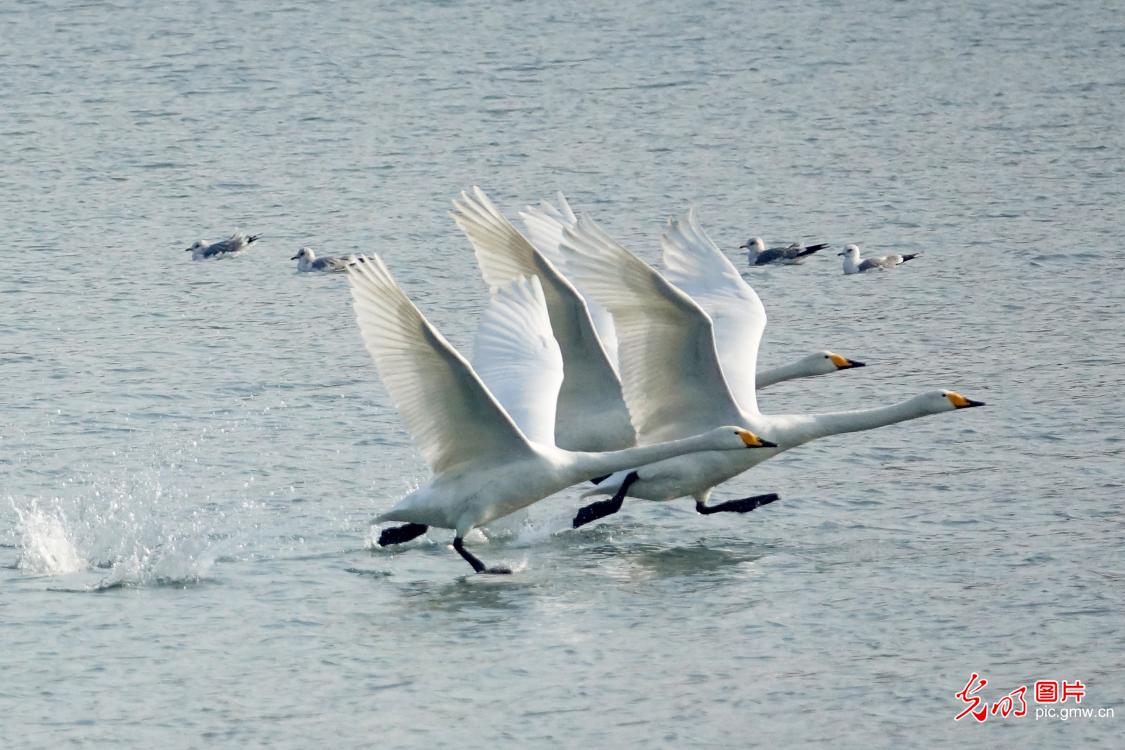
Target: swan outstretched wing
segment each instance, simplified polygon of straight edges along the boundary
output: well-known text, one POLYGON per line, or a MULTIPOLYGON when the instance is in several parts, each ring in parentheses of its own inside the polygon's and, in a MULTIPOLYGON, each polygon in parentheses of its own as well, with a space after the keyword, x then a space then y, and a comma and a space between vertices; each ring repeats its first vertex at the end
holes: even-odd
MULTIPOLYGON (((537 207, 528 206, 520 213, 532 244, 563 273, 567 274, 566 257, 560 248, 563 231, 577 224, 577 218, 563 193, 556 194, 558 207, 543 199, 537 207)), ((589 314, 608 358, 616 371, 618 367, 617 352, 617 337, 612 317, 605 307, 584 293, 580 285, 575 284, 578 291, 585 299, 589 314)), ((568 279, 573 285, 574 279, 568 275, 568 279)))
POLYGON ((467 362, 425 318, 402 291, 378 256, 357 259, 348 269, 354 305, 361 334, 393 402, 402 416, 418 448, 436 475, 468 461, 506 460, 532 451, 526 439, 467 362))
POLYGON ((715 346, 711 319, 692 299, 603 232, 592 220, 582 216, 575 228, 565 230, 561 247, 568 255, 568 267, 584 287, 612 312, 618 332, 623 392, 640 443, 650 443, 704 432, 718 425, 742 422, 742 416, 723 376, 715 346))
POLYGON ((539 277, 522 277, 497 290, 482 316, 474 345, 473 369, 530 441, 554 446, 555 417, 559 391, 563 378, 563 362, 559 347, 553 335, 539 277))
POLYGON ((556 437, 560 447, 590 450, 606 450, 626 447, 632 443, 632 431, 622 399, 618 377, 599 339, 584 299, 571 282, 506 219, 479 188, 474 188, 472 195, 464 193, 454 203, 453 218, 472 243, 485 281, 495 289, 523 276, 536 276, 540 278, 552 328, 561 350, 564 363, 564 381, 560 391, 556 421, 556 437), (577 445, 568 442, 571 435, 589 435, 592 429, 601 433, 595 444, 577 445))
POLYGON ((528 237, 534 246, 562 271, 566 273, 566 258, 559 248, 564 228, 573 227, 577 222, 577 217, 571 208, 564 194, 560 192, 556 194, 557 207, 545 199, 537 206, 527 206, 520 214, 528 231, 528 237))
POLYGON ((699 224, 692 209, 683 218, 670 221, 661 241, 666 278, 693 298, 710 316, 714 325, 715 341, 722 370, 733 395, 741 407, 750 413, 759 413, 756 398, 756 369, 758 350, 766 323, 766 312, 760 298, 722 251, 713 242, 699 224))

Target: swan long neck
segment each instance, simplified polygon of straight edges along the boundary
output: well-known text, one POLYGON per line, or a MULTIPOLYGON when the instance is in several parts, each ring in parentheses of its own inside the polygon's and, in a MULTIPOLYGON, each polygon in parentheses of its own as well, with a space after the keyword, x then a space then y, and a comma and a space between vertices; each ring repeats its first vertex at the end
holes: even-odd
POLYGON ((778 422, 777 428, 763 426, 760 434, 779 443, 786 449, 814 440, 833 435, 869 430, 937 413, 926 407, 921 399, 915 398, 896 404, 872 409, 811 415, 796 415, 771 417, 778 422))
POLYGON ((689 453, 716 449, 712 435, 697 435, 692 437, 620 450, 596 453, 563 451, 569 458, 570 467, 579 481, 672 458, 689 453))
POLYGON ((807 374, 803 367, 802 362, 799 360, 794 362, 765 370, 757 371, 756 378, 756 388, 761 389, 777 383, 806 376, 807 374))

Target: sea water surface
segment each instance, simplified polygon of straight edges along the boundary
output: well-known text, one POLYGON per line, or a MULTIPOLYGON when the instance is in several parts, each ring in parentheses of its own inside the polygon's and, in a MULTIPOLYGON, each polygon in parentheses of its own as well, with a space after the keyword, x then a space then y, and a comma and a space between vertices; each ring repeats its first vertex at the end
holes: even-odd
POLYGON ((824 747, 1048 746, 1119 747, 1125 728, 1122 556, 1125 160, 1125 19, 1112 2, 594 2, 243 3, 12 2, 0 5, 0 225, 5 263, 0 282, 0 731, 4 747, 824 747), (454 344, 468 350, 486 294, 469 247, 447 215, 451 197, 477 183, 509 214, 560 189, 641 257, 656 262, 662 222, 690 207, 737 264, 747 236, 834 243, 799 268, 745 269, 771 316, 760 355, 764 367, 825 347, 868 362, 868 368, 770 388, 759 400, 768 413, 858 409, 946 386, 989 406, 823 441, 789 452, 718 489, 717 500, 776 490, 783 500, 746 516, 697 516, 690 502, 629 502, 617 517, 571 532, 577 489, 534 505, 528 520, 472 544, 485 561, 518 567, 510 578, 474 577, 440 530, 399 550, 373 550, 370 519, 428 475, 358 338, 345 278, 297 274, 289 257, 307 243, 324 253, 380 252, 409 294, 454 344), (989 703, 1037 680, 1082 680, 1085 707, 1116 709, 1116 718, 1033 718, 953 719, 967 704, 955 697, 975 672, 989 680, 978 695, 989 703), (872 253, 921 252, 897 271, 845 277, 833 252, 851 241, 872 253), (265 236, 247 255, 195 264, 182 249, 239 229, 265 236))

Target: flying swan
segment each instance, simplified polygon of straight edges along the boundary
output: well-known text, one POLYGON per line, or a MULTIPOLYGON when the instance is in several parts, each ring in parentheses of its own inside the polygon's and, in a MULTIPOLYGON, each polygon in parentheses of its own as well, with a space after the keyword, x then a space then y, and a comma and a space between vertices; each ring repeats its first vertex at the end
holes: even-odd
MULTIPOLYGON (((374 521, 400 521, 406 524, 381 531, 379 545, 399 544, 425 533, 429 526, 455 529, 454 548, 478 573, 509 573, 508 568, 488 567, 463 547, 463 538, 472 529, 520 509, 569 486, 595 476, 696 451, 724 452, 777 446, 739 427, 710 427, 692 437, 614 452, 569 452, 534 440, 520 429, 469 364, 424 317, 402 291, 378 256, 360 257, 348 269, 357 320, 363 340, 397 409, 434 475, 428 483, 410 493, 374 521)), ((545 361, 542 349, 555 346, 540 284, 535 277, 519 280, 497 294, 494 312, 484 319, 484 336, 500 348, 527 351, 545 361)), ((543 375, 533 385, 543 391, 538 398, 527 398, 528 420, 538 423, 541 432, 553 421, 559 377, 543 375)))
MULTIPOLYGON (((591 451, 617 450, 635 445, 636 439, 622 393, 616 366, 616 336, 608 310, 586 298, 558 266, 561 256, 557 248, 564 228, 578 221, 562 193, 558 194, 559 209, 544 201, 538 209, 529 207, 522 215, 528 228, 531 241, 513 226, 479 187, 473 187, 471 195, 464 192, 453 203, 452 217, 471 242, 485 281, 495 290, 519 277, 537 275, 542 283, 552 329, 561 349, 565 376, 559 393, 554 442, 563 449, 591 451)), ((831 352, 821 352, 758 374, 767 385, 789 379, 865 366, 861 363, 831 352)))
MULTIPOLYGON (((923 393, 900 403, 873 409, 825 414, 762 415, 756 401, 755 362, 767 316, 759 297, 697 223, 691 211, 684 220, 672 222, 662 241, 667 279, 611 239, 593 221, 581 216, 576 227, 564 231, 562 249, 568 253, 567 268, 589 292, 611 311, 619 335, 618 349, 623 392, 641 445, 697 432, 701 425, 733 422, 746 425, 778 442, 778 448, 747 453, 699 453, 619 471, 585 495, 610 494, 614 498, 584 507, 573 520, 576 527, 618 511, 625 495, 659 501, 692 495, 700 512, 711 512, 731 503, 707 507, 712 488, 776 454, 821 437, 871 429, 928 415, 984 405, 948 389, 923 393)), ((755 497, 729 502, 750 505, 755 497)))

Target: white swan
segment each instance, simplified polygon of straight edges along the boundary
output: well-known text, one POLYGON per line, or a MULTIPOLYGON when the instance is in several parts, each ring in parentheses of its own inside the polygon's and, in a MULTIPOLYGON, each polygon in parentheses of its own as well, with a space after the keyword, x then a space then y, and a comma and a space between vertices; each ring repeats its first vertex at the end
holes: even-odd
MULTIPOLYGON (((403 293, 377 255, 350 263, 348 271, 360 332, 385 385, 417 445, 434 473, 431 481, 406 496, 375 521, 405 521, 406 525, 382 531, 379 544, 401 543, 426 532, 428 525, 455 529, 454 549, 478 572, 506 573, 504 568, 488 568, 463 547, 463 538, 471 529, 515 511, 575 483, 627 467, 701 450, 721 452, 775 446, 738 427, 710 428, 692 437, 648 446, 603 453, 572 452, 532 441, 514 422, 466 360, 433 327, 403 293)), ((517 282, 509 292, 499 292, 499 309, 485 321, 493 330, 483 335, 496 339, 496 346, 538 352, 552 338, 540 284, 535 277, 517 282)), ((545 431, 557 394, 547 393, 529 401, 529 424, 538 423, 540 432, 545 431)), ((537 381, 545 389, 558 380, 545 376, 537 381)))
POLYGON ((699 431, 699 425, 725 421, 745 424, 778 442, 778 448, 746 454, 699 453, 618 472, 587 494, 613 494, 615 498, 587 506, 575 517, 575 527, 617 511, 625 494, 657 501, 692 495, 701 513, 758 506, 760 498, 748 498, 712 506, 705 505, 714 486, 783 451, 824 436, 870 429, 941 412, 984 405, 953 391, 930 391, 895 405, 866 410, 816 415, 763 415, 757 407, 754 371, 757 346, 765 323, 765 312, 759 297, 690 216, 664 235, 668 280, 609 238, 595 223, 582 216, 576 228, 564 231, 563 251, 569 253, 568 268, 612 313, 617 327, 623 391, 641 444, 699 431), (716 341, 741 338, 744 358, 725 357, 716 341))
MULTIPOLYGON (((527 206, 521 214, 533 245, 551 260, 555 267, 566 273, 566 253, 560 249, 563 231, 577 224, 577 218, 561 191, 556 197, 559 203, 559 209, 544 199, 537 207, 527 206)), ((790 363, 758 372, 756 376, 759 389, 784 381, 827 374, 845 369, 864 367, 865 363, 828 351, 821 351, 803 357, 790 363)), ((612 318, 604 307, 588 295, 583 294, 606 350, 612 354, 612 359, 616 367, 617 337, 612 318)), ((571 282, 581 294, 583 286, 570 277, 571 282)), ((744 352, 737 350, 730 353, 734 357, 744 357, 744 352)), ((721 350, 727 341, 716 342, 721 350)))
POLYGON ((843 252, 836 254, 843 257, 843 272, 847 275, 866 272, 875 269, 882 270, 891 269, 918 256, 918 253, 901 255, 902 254, 891 254, 874 258, 861 259, 859 246, 855 244, 848 244, 843 252))
POLYGON ((298 260, 297 268, 298 272, 342 272, 346 270, 348 263, 353 259, 349 257, 317 257, 313 248, 306 246, 300 248, 296 255, 292 256, 289 260, 298 260))
MULTIPOLYGON (((494 289, 522 276, 538 275, 542 282, 553 329, 560 346, 566 374, 559 397, 555 435, 556 444, 565 449, 593 451, 617 450, 635 445, 635 437, 616 370, 616 336, 611 317, 604 307, 587 299, 558 266, 563 257, 557 248, 564 228, 578 221, 564 196, 559 193, 559 209, 544 201, 539 209, 528 208, 522 215, 533 239, 529 241, 506 218, 479 187, 472 188, 472 195, 462 192, 451 215, 472 244, 485 281, 494 289)), ((864 365, 833 353, 822 352, 764 373, 770 383, 864 365)))
POLYGON ((752 237, 744 244, 739 246, 739 249, 746 249, 748 253, 748 261, 750 265, 763 265, 772 264, 795 265, 802 264, 804 258, 829 246, 828 243, 823 243, 807 246, 795 242, 785 247, 779 247, 767 248, 764 241, 761 237, 752 237))
POLYGON ((618 376, 603 346, 583 297, 563 274, 512 226, 479 188, 474 188, 472 197, 462 191, 459 201, 455 199, 452 217, 472 243, 485 282, 495 290, 522 276, 538 276, 541 281, 553 331, 562 352, 565 376, 559 393, 555 430, 555 444, 564 449, 595 451, 617 450, 635 445, 635 435, 622 395, 618 376))
POLYGON ((759 368, 756 374, 756 389, 760 390, 774 384, 789 380, 829 374, 846 369, 861 368, 867 366, 864 362, 850 359, 831 350, 813 353, 787 364, 763 370, 759 368))
POLYGON ((262 235, 247 235, 241 232, 236 232, 226 239, 214 242, 208 242, 201 240, 196 241, 184 251, 192 252, 192 261, 232 256, 239 254, 248 248, 250 244, 260 239, 262 235))

